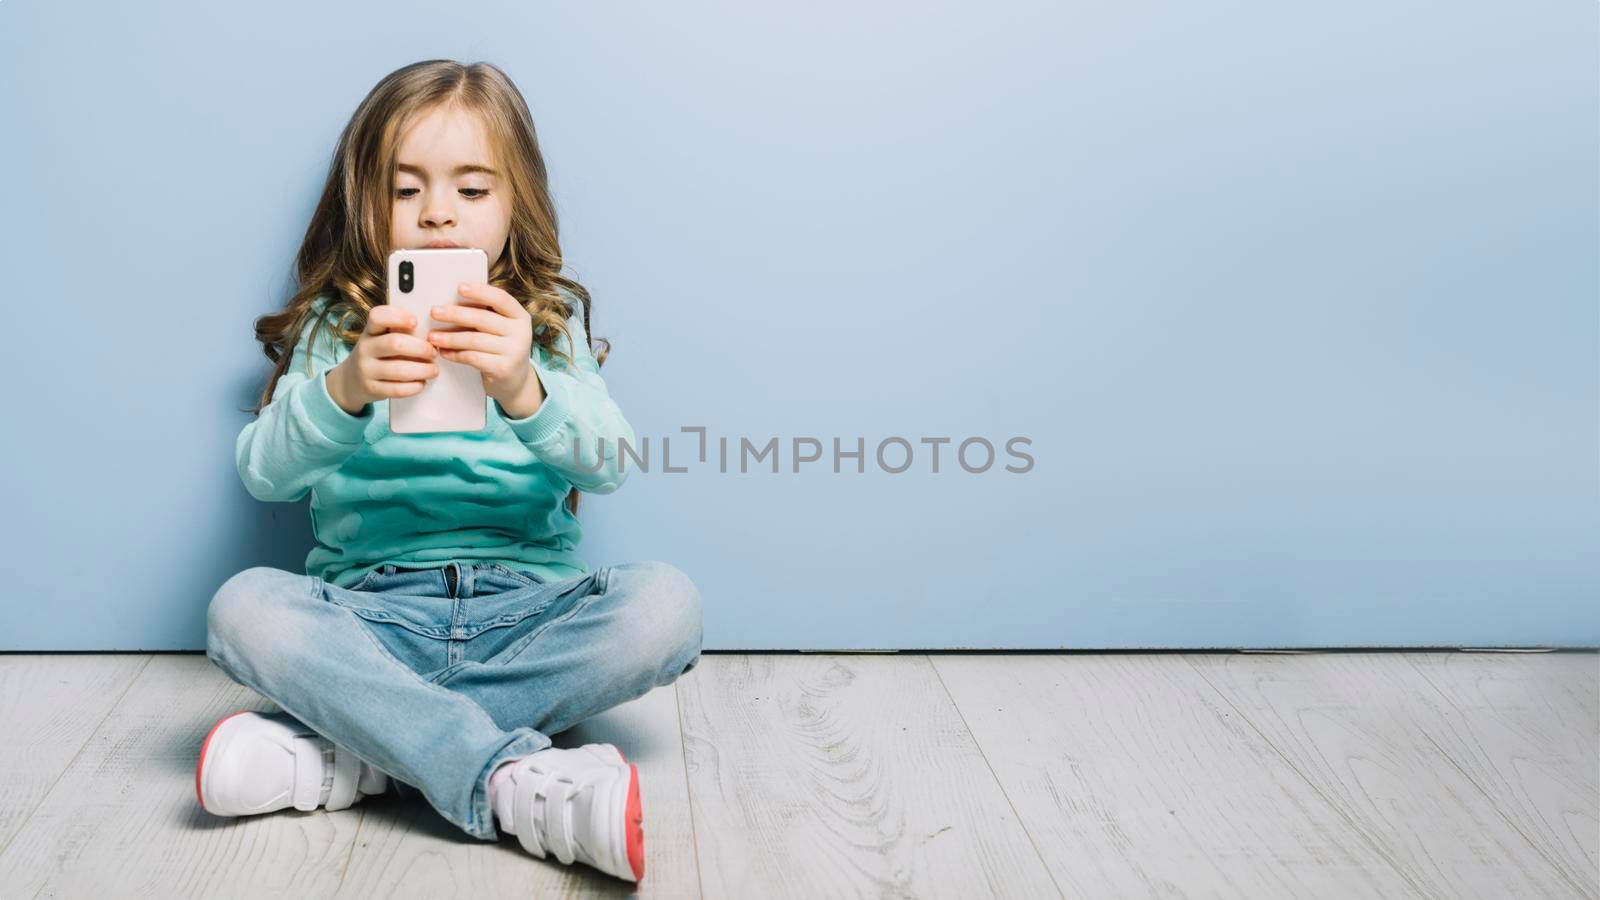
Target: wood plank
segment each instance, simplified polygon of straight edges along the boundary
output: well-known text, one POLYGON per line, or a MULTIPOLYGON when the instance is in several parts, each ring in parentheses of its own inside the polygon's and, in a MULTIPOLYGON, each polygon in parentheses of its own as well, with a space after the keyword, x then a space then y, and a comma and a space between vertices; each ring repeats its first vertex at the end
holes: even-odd
MULTIPOLYGON (((503 835, 497 843, 477 841, 438 815, 424 800, 387 796, 366 801, 357 843, 340 891, 341 896, 383 898, 595 897, 616 895, 634 886, 583 864, 564 865, 554 859, 538 860, 522 849, 514 836, 503 835)), ((552 737, 555 746, 572 747, 595 742, 615 743, 639 769, 646 852, 645 878, 635 888, 638 897, 685 898, 699 896, 675 684, 657 688, 646 695, 606 711, 552 737)), ((695 676, 694 670, 678 681, 695 676)))
POLYGON ((193 778, 201 742, 218 719, 238 709, 275 710, 274 704, 230 680, 202 654, 157 654, 99 727, 0 858, 0 882, 7 898, 32 896, 93 897, 111 891, 119 895, 212 897, 254 893, 262 895, 326 896, 334 892, 349 855, 359 815, 353 811, 301 813, 292 809, 264 816, 228 818, 212 816, 199 808, 193 778))
POLYGON ((150 660, 147 654, 67 654, 2 654, 0 660, 0 758, 0 834, 0 853, 8 847, 30 816, 150 660))
POLYGON ((931 659, 1054 876, 1067 895, 1090 897, 1220 896, 1267 897, 1400 897, 1416 892, 1365 835, 1341 816, 1177 654, 1071 654, 1025 655, 934 654, 931 659))
POLYGON ((1600 890, 1600 699, 1600 653, 1560 652, 1543 654, 1457 653, 1408 654, 1407 658, 1451 705, 1435 738, 1468 780, 1490 797, 1494 809, 1552 865, 1593 896, 1600 890))
POLYGON ((1185 657, 1343 816, 1369 836, 1411 883, 1430 897, 1592 897, 1592 893, 1545 860, 1496 810, 1491 799, 1462 774, 1461 763, 1440 740, 1450 729, 1448 717, 1455 714, 1402 653, 1334 653, 1293 656, 1201 655, 1185 657))
POLYGON ((739 655, 707 654, 691 677, 679 682, 691 801, 705 897, 974 896, 1046 897, 1059 893, 925 655, 781 654, 739 655))

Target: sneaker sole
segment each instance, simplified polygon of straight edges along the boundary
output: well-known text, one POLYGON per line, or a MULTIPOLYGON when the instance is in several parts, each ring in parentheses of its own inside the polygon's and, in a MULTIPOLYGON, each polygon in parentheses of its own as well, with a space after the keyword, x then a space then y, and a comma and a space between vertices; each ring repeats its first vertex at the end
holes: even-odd
POLYGON ((628 865, 633 873, 635 882, 641 881, 644 874, 644 857, 642 817, 642 806, 640 798, 638 773, 636 767, 627 761, 620 748, 617 748, 618 755, 627 766, 629 771, 629 782, 624 813, 624 819, 626 827, 626 853, 628 865))
POLYGON ((202 809, 210 813, 205 801, 204 786, 204 774, 209 757, 209 753, 213 739, 224 724, 236 717, 251 711, 241 710, 225 717, 215 724, 206 737, 203 742, 196 768, 195 784, 197 799, 202 809))
POLYGON ((628 767, 630 777, 625 817, 627 828, 627 838, 626 842, 628 862, 636 882, 641 881, 644 873, 644 860, 642 814, 638 774, 634 765, 630 763, 628 767))

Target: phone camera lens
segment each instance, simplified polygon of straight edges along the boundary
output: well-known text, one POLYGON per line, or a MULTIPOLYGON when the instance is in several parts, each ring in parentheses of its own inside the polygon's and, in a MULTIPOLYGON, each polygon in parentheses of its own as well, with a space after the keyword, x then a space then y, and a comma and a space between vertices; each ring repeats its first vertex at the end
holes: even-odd
POLYGON ((402 293, 408 293, 412 290, 413 272, 413 263, 408 260, 400 262, 399 271, 399 275, 400 289, 402 293))

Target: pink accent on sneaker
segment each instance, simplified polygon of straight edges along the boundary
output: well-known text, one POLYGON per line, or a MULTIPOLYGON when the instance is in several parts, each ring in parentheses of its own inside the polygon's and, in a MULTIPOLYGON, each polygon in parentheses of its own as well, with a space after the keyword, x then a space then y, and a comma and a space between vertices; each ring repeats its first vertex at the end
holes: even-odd
POLYGON ((642 816, 638 774, 635 766, 628 762, 621 748, 617 747, 618 756, 627 764, 630 772, 630 783, 625 818, 627 828, 626 841, 628 860, 636 881, 641 881, 644 873, 644 860, 642 816))
POLYGON ((638 773, 635 766, 629 762, 630 783, 625 818, 627 829, 627 857, 636 882, 642 880, 644 872, 644 858, 642 818, 638 773))
POLYGON ((220 719, 208 733, 202 745, 196 767, 195 784, 197 799, 202 809, 206 810, 201 787, 203 770, 207 759, 206 752, 213 737, 223 724, 229 720, 251 710, 241 710, 220 719))

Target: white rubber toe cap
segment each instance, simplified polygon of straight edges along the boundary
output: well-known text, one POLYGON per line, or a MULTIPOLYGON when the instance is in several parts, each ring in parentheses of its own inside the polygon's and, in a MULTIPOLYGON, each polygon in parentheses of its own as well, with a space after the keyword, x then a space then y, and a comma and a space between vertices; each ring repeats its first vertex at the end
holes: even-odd
POLYGON ((294 731, 283 723, 251 711, 243 711, 226 717, 215 726, 203 745, 197 769, 197 795, 202 808, 217 816, 255 815, 283 809, 292 805, 295 780, 295 756, 292 745, 294 731))

